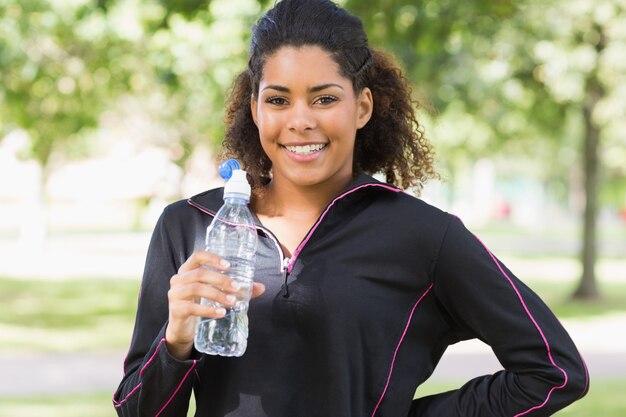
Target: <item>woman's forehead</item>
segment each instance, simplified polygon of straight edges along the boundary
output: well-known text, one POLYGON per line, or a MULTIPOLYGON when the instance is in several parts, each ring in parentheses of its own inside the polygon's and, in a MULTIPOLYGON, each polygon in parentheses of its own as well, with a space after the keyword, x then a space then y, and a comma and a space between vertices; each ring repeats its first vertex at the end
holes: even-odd
POLYGON ((350 83, 350 80, 343 76, 338 64, 330 53, 318 46, 306 46, 300 47, 286 46, 281 48, 266 58, 261 79, 261 84, 273 83, 300 80, 304 82, 321 83, 350 83))

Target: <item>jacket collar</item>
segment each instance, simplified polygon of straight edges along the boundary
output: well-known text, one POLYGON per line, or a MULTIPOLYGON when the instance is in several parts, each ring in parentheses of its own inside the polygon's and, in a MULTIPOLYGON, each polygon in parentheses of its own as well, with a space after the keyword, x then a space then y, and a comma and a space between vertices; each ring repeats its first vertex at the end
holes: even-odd
MULTIPOLYGON (((196 195, 188 199, 189 204, 197 208, 210 214, 215 214, 223 204, 223 187, 219 187, 196 195)), ((357 189, 362 190, 371 187, 363 187, 369 185, 384 185, 387 189, 392 188, 397 190, 397 187, 380 181, 364 173, 359 173, 350 184, 337 194, 338 196, 344 194, 350 190, 357 189)))

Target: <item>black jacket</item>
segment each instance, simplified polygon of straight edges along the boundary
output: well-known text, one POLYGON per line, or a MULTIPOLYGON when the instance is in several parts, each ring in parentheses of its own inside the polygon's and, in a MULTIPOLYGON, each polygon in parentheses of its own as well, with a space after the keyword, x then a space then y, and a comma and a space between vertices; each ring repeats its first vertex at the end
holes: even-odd
POLYGON ((290 259, 285 260, 276 238, 259 224, 259 243, 255 279, 265 284, 268 291, 251 302, 249 313, 249 345, 243 358, 228 358, 199 355, 182 363, 169 355, 164 343, 164 331, 168 315, 167 294, 170 278, 193 251, 202 247, 205 230, 222 203, 222 189, 215 189, 166 207, 157 225, 148 252, 131 347, 124 364, 125 375, 113 400, 119 416, 186 417, 191 391, 195 392, 197 416, 285 417, 410 416, 548 416, 586 394, 589 379, 584 363, 566 331, 544 303, 518 279, 456 218, 390 186, 361 174, 349 188, 332 201, 290 259), (448 345, 475 337, 490 345, 505 370, 475 378, 458 390, 413 400, 416 388, 430 376, 448 345))

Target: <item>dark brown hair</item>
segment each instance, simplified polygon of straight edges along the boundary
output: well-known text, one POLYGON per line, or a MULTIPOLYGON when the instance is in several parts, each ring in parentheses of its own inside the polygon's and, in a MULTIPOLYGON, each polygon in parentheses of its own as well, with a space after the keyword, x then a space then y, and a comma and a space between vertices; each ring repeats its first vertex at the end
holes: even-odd
POLYGON ((249 175, 253 188, 258 188, 268 182, 272 165, 261 146, 258 130, 252 118, 250 103, 251 97, 257 95, 266 59, 283 46, 318 46, 330 53, 339 66, 343 76, 351 79, 356 95, 366 86, 372 91, 374 105, 372 117, 364 127, 357 131, 354 155, 353 173, 384 174, 387 182, 406 188, 413 186, 419 190, 427 180, 436 176, 433 165, 433 149, 425 137, 415 114, 417 104, 411 96, 411 86, 399 67, 389 55, 370 48, 360 19, 348 13, 329 0, 284 0, 278 3, 259 20, 252 33, 248 69, 236 77, 227 105, 225 120, 224 156, 237 158, 249 175))

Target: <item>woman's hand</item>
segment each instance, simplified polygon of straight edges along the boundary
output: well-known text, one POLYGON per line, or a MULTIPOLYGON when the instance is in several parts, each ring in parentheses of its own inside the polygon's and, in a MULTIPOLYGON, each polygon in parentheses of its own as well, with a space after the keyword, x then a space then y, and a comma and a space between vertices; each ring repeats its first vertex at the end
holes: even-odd
MULTIPOLYGON (((227 272, 229 266, 227 262, 215 254, 204 251, 198 251, 193 253, 179 269, 177 274, 170 279, 170 288, 168 292, 169 322, 165 334, 166 344, 170 354, 180 360, 185 360, 189 358, 193 346, 197 317, 222 318, 225 314, 225 309, 221 307, 207 306, 199 304, 199 299, 203 298, 220 304, 226 307, 232 307, 236 300, 235 294, 239 289, 239 284, 220 271, 227 272), (214 271, 204 266, 215 267, 214 271)), ((265 291, 264 284, 254 283, 252 291, 252 297, 257 297, 265 291)))

